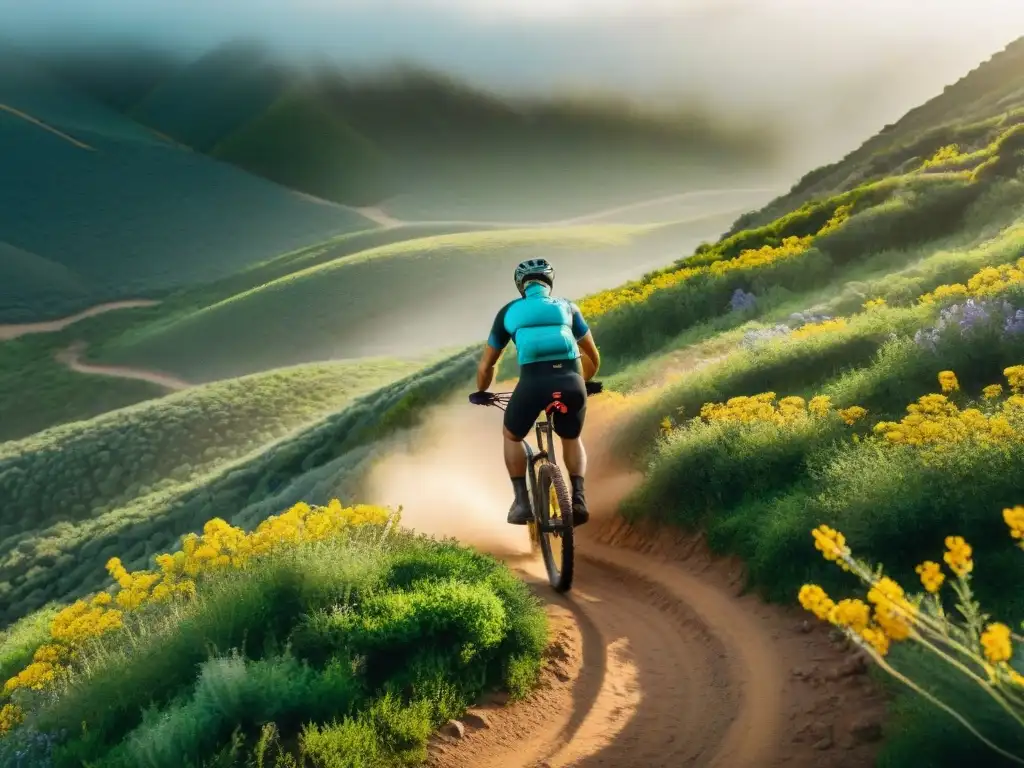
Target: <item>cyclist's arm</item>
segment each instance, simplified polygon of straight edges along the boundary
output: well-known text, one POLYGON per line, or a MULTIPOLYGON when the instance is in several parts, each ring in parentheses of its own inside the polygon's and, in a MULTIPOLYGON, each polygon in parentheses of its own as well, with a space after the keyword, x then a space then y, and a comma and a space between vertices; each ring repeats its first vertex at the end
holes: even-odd
POLYGON ((588 381, 596 374, 600 366, 600 356, 592 334, 578 307, 572 303, 572 329, 581 353, 581 361, 584 379, 588 381))
POLYGON ((477 387, 478 391, 484 391, 489 387, 493 380, 496 365, 501 355, 503 350, 494 348, 488 343, 486 343, 477 370, 477 387))
POLYGON ((582 357, 581 361, 583 370, 583 376, 584 380, 589 381, 597 372, 600 366, 600 358, 599 353, 593 338, 592 334, 588 331, 584 337, 578 340, 578 344, 581 352, 582 357))
POLYGON ((500 310, 495 319, 477 369, 477 383, 478 391, 485 391, 493 381, 495 366, 500 358, 503 351, 511 339, 511 335, 505 327, 505 315, 509 305, 507 305, 500 310))

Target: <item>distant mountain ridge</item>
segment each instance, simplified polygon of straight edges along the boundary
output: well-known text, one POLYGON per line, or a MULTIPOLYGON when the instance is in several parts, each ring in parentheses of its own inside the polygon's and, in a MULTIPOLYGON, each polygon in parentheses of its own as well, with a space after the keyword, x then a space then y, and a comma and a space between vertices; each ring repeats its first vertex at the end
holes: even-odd
MULTIPOLYGON (((608 180, 625 169, 681 173, 688 165, 759 164, 770 160, 774 143, 762 127, 744 128, 718 123, 700 112, 657 114, 629 105, 565 99, 518 101, 500 98, 440 74, 411 67, 398 67, 353 77, 323 59, 310 67, 287 63, 262 43, 243 40, 224 44, 193 61, 171 65, 152 52, 126 52, 123 88, 110 81, 119 77, 110 55, 74 58, 75 80, 96 96, 118 106, 129 117, 189 147, 291 187, 342 203, 371 206, 388 196, 421 189, 425 177, 449 184, 469 173, 501 174, 526 167, 539 178, 568 176, 574 167, 609 161, 608 180), (150 79, 150 87, 141 93, 134 56, 150 79), (564 166, 555 174, 552 164, 564 166)), ((55 71, 70 71, 69 58, 52 62, 55 71)))

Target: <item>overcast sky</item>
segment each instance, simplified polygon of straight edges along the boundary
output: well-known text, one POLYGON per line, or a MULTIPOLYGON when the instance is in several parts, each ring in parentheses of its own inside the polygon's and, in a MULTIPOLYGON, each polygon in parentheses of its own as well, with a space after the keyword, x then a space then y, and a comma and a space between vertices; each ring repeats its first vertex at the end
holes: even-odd
POLYGON ((0 0, 4 34, 23 41, 123 41, 164 44, 194 55, 226 39, 251 36, 265 39, 288 51, 326 53, 360 65, 401 60, 430 65, 501 89, 538 91, 564 87, 613 89, 639 95, 701 96, 725 107, 798 115, 806 131, 846 133, 865 138, 1024 33, 1024 0, 0 0))

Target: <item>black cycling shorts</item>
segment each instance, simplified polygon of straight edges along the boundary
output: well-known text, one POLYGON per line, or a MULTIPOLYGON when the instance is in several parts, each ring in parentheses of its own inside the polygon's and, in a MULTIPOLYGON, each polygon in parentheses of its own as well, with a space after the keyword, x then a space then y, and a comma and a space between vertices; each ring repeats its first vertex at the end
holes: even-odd
POLYGON ((520 378, 512 394, 504 416, 504 427, 519 440, 526 437, 548 405, 557 400, 565 405, 565 413, 556 408, 552 412, 553 429, 559 437, 567 439, 579 438, 585 418, 587 397, 585 381, 582 376, 579 358, 572 360, 532 363, 521 366, 520 378))

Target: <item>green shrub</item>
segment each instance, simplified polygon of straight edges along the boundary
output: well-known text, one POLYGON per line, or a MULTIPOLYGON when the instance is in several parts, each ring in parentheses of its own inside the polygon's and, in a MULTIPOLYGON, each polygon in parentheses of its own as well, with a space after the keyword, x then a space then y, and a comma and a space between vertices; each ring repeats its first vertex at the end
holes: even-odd
MULTIPOLYGON (((50 701, 39 701, 25 726, 47 733, 67 733, 52 758, 55 768, 85 764, 132 767, 235 765, 276 753, 275 760, 313 759, 319 765, 412 766, 425 757, 426 740, 437 726, 458 714, 484 690, 507 686, 520 695, 534 686, 546 637, 546 620, 538 600, 496 560, 449 544, 395 532, 385 539, 356 530, 341 538, 284 549, 242 570, 215 571, 201 578, 196 601, 180 604, 156 604, 134 614, 126 630, 105 635, 84 664, 85 671, 50 701), (414 562, 422 575, 399 588, 395 584, 414 562)), ((0 739, 0 762, 7 756, 17 740, 0 739)))

